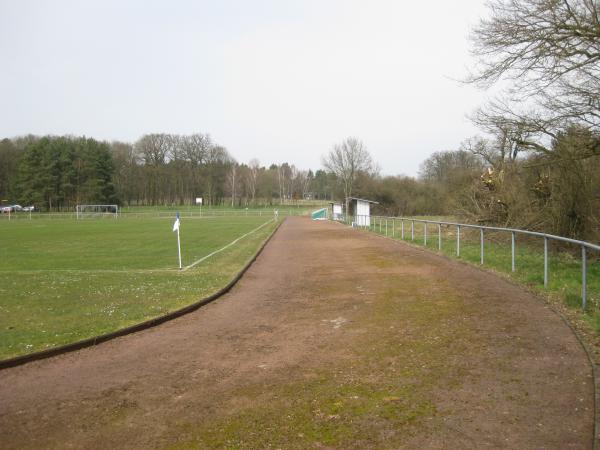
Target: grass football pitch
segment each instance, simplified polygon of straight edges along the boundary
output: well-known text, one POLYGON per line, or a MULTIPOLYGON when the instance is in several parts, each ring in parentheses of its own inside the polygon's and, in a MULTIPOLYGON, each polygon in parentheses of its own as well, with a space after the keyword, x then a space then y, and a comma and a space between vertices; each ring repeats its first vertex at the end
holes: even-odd
POLYGON ((21 355, 116 330, 182 307, 211 294, 227 284, 255 253, 277 225, 270 218, 256 216, 182 219, 181 236, 183 266, 187 266, 251 232, 233 245, 185 271, 178 270, 176 233, 172 231, 174 218, 131 218, 111 219, 8 221, 0 221, 0 359, 21 355))

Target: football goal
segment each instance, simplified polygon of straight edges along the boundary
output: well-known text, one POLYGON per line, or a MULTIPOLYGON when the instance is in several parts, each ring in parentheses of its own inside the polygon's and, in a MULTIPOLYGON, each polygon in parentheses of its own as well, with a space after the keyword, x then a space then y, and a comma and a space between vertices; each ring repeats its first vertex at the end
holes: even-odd
POLYGON ((77 219, 88 218, 109 217, 118 218, 118 205, 76 205, 76 211, 77 219))

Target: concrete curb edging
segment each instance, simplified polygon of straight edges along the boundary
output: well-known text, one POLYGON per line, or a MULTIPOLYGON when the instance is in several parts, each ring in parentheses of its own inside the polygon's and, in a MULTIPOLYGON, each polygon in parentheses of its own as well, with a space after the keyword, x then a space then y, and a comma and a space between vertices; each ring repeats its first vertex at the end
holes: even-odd
POLYGON ((586 354, 591 368, 593 381, 594 391, 593 399, 594 403, 593 447, 593 450, 600 450, 600 382, 599 375, 600 366, 596 364, 590 348, 571 323, 568 318, 552 305, 548 299, 544 297, 542 293, 536 291, 518 282, 506 274, 474 264, 468 261, 462 260, 448 256, 418 244, 371 232, 367 230, 358 230, 369 236, 386 239, 399 245, 406 245, 410 248, 438 256, 448 261, 462 264, 485 273, 496 275, 505 281, 515 286, 525 290, 530 294, 539 299, 565 323, 577 340, 586 354))
POLYGON ((266 240, 262 244, 255 254, 227 285, 211 295, 182 308, 148 320, 108 333, 84 339, 79 341, 16 357, 0 360, 0 370, 18 366, 31 362, 56 356, 89 347, 123 336, 154 327, 163 323, 174 319, 194 311, 207 304, 219 298, 231 290, 255 261, 278 230, 285 220, 285 218, 276 225, 276 227, 266 240))

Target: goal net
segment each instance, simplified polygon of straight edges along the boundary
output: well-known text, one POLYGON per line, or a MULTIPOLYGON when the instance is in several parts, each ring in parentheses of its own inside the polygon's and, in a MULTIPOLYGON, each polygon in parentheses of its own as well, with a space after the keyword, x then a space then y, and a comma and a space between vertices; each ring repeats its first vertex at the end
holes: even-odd
POLYGON ((76 205, 76 211, 77 219, 99 217, 111 217, 118 218, 118 205, 76 205))

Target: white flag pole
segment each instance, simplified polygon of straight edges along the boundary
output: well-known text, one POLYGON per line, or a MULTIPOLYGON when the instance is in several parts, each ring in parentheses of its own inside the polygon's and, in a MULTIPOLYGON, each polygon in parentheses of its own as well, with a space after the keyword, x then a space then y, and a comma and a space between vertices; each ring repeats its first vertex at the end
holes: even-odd
POLYGON ((176 220, 173 226, 173 231, 176 231, 177 233, 178 252, 179 268, 181 271, 182 267, 181 251, 180 238, 180 230, 179 232, 180 226, 180 215, 178 211, 176 215, 176 220))
POLYGON ((178 251, 179 267, 180 271, 182 268, 181 251, 180 238, 179 227, 177 230, 177 235, 178 251))

